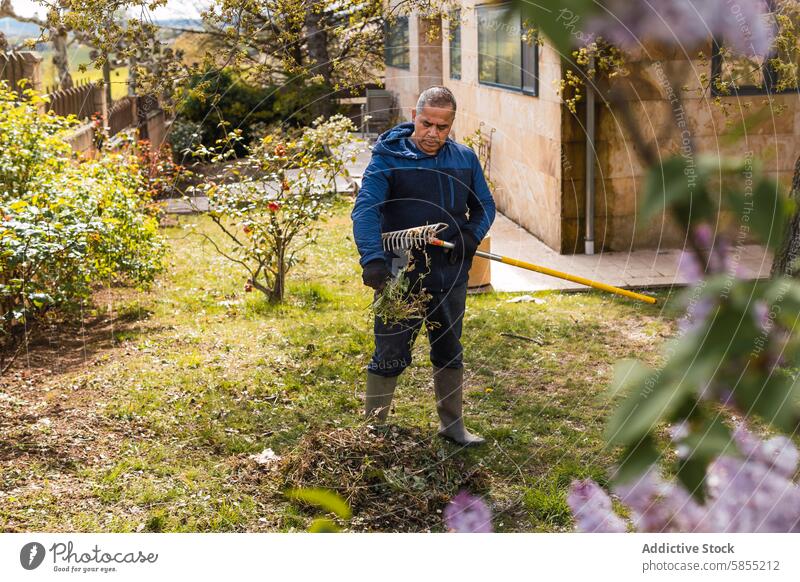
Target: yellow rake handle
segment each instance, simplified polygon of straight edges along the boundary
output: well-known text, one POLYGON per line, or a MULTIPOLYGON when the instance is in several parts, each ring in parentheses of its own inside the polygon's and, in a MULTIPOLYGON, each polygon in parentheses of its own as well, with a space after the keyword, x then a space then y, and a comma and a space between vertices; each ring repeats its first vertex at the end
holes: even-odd
MULTIPOLYGON (((613 293, 648 303, 653 305, 657 302, 655 298, 617 287, 578 276, 562 272, 523 261, 491 253, 481 251, 477 251, 475 255, 481 257, 528 270, 567 280, 601 290, 613 293)), ((455 244, 435 239, 427 241, 431 244, 447 248, 454 248, 455 244)))

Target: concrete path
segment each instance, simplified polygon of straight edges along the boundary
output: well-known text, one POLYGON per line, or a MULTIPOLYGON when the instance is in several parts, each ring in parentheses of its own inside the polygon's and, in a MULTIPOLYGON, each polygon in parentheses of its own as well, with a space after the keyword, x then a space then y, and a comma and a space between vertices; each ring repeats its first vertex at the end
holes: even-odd
MULTIPOLYGON (((489 232, 492 252, 623 288, 653 288, 687 284, 688 280, 678 267, 682 250, 640 250, 629 252, 599 252, 593 256, 583 255, 562 255, 552 250, 531 234, 499 213, 489 232)), ((491 284, 496 291, 523 292, 554 289, 567 290, 587 289, 582 285, 492 261, 491 268, 491 284)), ((768 277, 772 260, 772 253, 757 245, 746 245, 736 250, 739 254, 739 275, 746 278, 768 277)))

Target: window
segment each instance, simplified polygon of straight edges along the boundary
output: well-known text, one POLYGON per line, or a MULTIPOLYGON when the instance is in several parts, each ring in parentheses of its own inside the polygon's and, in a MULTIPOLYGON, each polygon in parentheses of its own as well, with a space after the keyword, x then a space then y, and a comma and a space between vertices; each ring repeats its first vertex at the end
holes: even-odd
MULTIPOLYGON (((785 47, 780 49, 773 49, 773 52, 765 57, 757 57, 735 54, 725 46, 723 39, 713 39, 711 67, 712 78, 711 87, 712 95, 758 95, 796 91, 797 80, 794 75, 784 79, 772 60, 779 59, 783 62, 800 64, 796 47, 787 51, 785 47)), ((775 1, 771 0, 770 7, 772 11, 765 15, 769 25, 780 33, 775 1)))
POLYGON ((386 22, 385 35, 385 62, 387 66, 405 69, 410 69, 409 30, 408 16, 398 16, 394 22, 390 23, 386 22))
POLYGON ((461 9, 451 10, 448 16, 449 22, 449 53, 450 75, 450 79, 461 79, 461 9))
POLYGON ((534 96, 538 94, 538 43, 535 37, 529 41, 524 40, 519 13, 509 5, 487 5, 477 7, 478 27, 478 62, 480 83, 517 90, 534 96))

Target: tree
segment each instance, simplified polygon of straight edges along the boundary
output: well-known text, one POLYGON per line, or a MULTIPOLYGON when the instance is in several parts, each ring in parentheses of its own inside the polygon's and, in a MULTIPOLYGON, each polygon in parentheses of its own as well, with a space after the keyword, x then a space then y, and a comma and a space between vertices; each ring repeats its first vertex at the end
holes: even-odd
MULTIPOLYGON (((616 486, 638 482, 676 446, 679 451, 672 470, 685 491, 701 503, 708 491, 706 477, 710 463, 736 447, 730 426, 730 417, 754 418, 775 429, 793 434, 800 425, 800 382, 790 370, 799 363, 797 352, 800 336, 794 331, 800 311, 800 282, 783 277, 767 281, 747 281, 737 277, 731 233, 716 230, 718 213, 726 210, 766 245, 779 247, 782 227, 789 218, 787 201, 778 184, 765 174, 759 161, 746 154, 731 157, 701 150, 688 130, 678 152, 662 152, 645 136, 646 126, 632 114, 626 94, 631 84, 609 76, 600 84, 595 70, 588 70, 587 63, 576 62, 572 65, 583 72, 585 83, 592 85, 599 98, 616 114, 647 171, 639 213, 642 224, 664 211, 687 232, 687 243, 680 262, 693 282, 679 298, 687 313, 679 320, 679 335, 665 345, 663 363, 658 369, 634 360, 617 363, 611 393, 624 395, 607 424, 606 440, 621 452, 614 476, 616 486), (675 429, 674 441, 665 447, 662 428, 666 423, 675 429)), ((722 0, 689 3, 682 0, 664 0, 656 4, 632 3, 622 0, 604 0, 599 8, 577 0, 567 2, 524 3, 523 10, 569 56, 573 37, 562 20, 566 9, 575 20, 571 26, 591 35, 589 44, 599 45, 598 38, 622 50, 667 44, 689 53, 707 44, 711 35, 728 40, 731 50, 754 62, 775 53, 776 43, 787 43, 787 54, 796 55, 798 39, 793 22, 781 23, 780 35, 762 19, 763 4, 755 0, 737 3, 735 10, 722 0)), ((674 133, 686 129, 680 72, 661 70, 659 81, 675 113, 674 133)), ((790 7, 778 15, 797 19, 790 3, 776 1, 777 5, 790 7)))
MULTIPOLYGON (((157 39, 159 27, 150 20, 149 10, 166 4, 166 0, 74 0, 69 11, 49 10, 46 24, 50 28, 64 27, 80 36, 82 41, 104 53, 116 52, 120 58, 134 59, 141 66, 142 52, 159 55, 159 66, 152 70, 138 66, 131 72, 146 92, 167 93, 174 91, 177 85, 212 68, 232 68, 250 82, 265 86, 318 87, 318 97, 308 104, 314 114, 330 114, 333 110, 333 94, 340 89, 377 80, 382 61, 383 33, 383 6, 381 0, 269 0, 255 3, 244 0, 213 2, 201 13, 202 29, 164 27, 171 30, 201 35, 208 41, 203 62, 192 65, 183 64, 178 53, 166 57, 157 39), (97 22, 105 22, 107 14, 126 9, 124 25, 117 22, 98 27, 97 22)), ((43 5, 53 6, 49 0, 39 0, 43 5)))
MULTIPOLYGON (((37 16, 23 16, 18 14, 13 7, 11 0, 3 0, 0 4, 0 18, 8 17, 18 21, 32 23, 37 25, 48 34, 54 50, 53 61, 56 70, 58 87, 65 89, 73 87, 73 80, 70 71, 67 49, 69 42, 67 27, 60 25, 48 26, 48 19, 43 20, 37 16)), ((0 40, 0 50, 4 50, 2 44, 7 42, 4 36, 0 40)))
POLYGON ((797 159, 794 171, 790 196, 796 207, 791 219, 787 225, 783 243, 775 255, 771 270, 771 277, 786 275, 796 277, 800 274, 800 265, 795 264, 796 259, 800 256, 800 158, 797 159))

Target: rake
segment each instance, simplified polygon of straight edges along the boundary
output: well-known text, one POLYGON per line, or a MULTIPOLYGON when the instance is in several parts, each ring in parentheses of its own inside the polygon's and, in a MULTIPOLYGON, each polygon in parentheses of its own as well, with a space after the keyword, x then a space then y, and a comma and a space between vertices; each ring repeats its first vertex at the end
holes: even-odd
MULTIPOLYGON (((446 229, 447 225, 443 223, 430 224, 408 229, 383 233, 382 238, 384 250, 391 251, 409 251, 413 249, 422 249, 426 245, 432 245, 450 249, 454 248, 455 244, 438 239, 436 235, 446 229)), ((562 272, 516 259, 478 250, 476 256, 577 283, 651 304, 656 304, 656 299, 652 297, 582 277, 562 272)))

